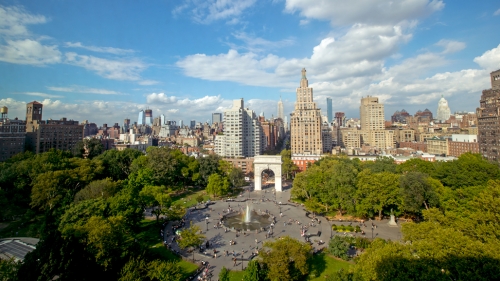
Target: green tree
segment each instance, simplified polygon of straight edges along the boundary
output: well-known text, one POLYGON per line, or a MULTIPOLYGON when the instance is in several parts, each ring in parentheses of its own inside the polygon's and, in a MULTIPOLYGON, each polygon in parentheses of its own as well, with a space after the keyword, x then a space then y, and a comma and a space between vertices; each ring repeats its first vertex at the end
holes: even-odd
POLYGON ((158 260, 154 260, 148 264, 148 271, 147 275, 150 279, 155 281, 170 280, 181 280, 181 278, 183 273, 181 268, 177 262, 164 261, 158 260))
POLYGON ((377 157, 375 161, 369 161, 363 162, 362 167, 364 169, 370 169, 372 173, 381 173, 383 172, 396 173, 397 168, 397 164, 394 162, 394 158, 390 157, 380 156, 378 157, 377 157))
POLYGON ((221 157, 213 154, 208 155, 210 156, 205 157, 201 157, 196 160, 199 162, 198 170, 198 174, 199 174, 197 177, 199 186, 207 186, 209 178, 211 175, 219 172, 219 163, 221 159, 221 157))
POLYGON ((131 257, 128 262, 124 265, 120 271, 120 276, 118 280, 121 281, 130 281, 143 280, 146 275, 147 277, 148 273, 147 262, 141 257, 131 257))
POLYGON ((224 266, 221 269, 220 273, 219 271, 219 281, 229 281, 230 279, 229 274, 229 270, 225 267, 224 266))
POLYGON ((102 154, 95 158, 95 160, 99 160, 103 162, 104 171, 103 173, 107 176, 112 178, 115 180, 126 180, 131 173, 131 165, 134 160, 143 155, 143 153, 138 150, 128 148, 122 151, 116 150, 107 150, 102 154))
POLYGON ((245 178, 244 174, 241 168, 239 168, 233 167, 230 172, 228 176, 229 181, 230 181, 233 187, 240 187, 245 185, 246 183, 244 178, 245 178))
POLYGON ((76 157, 92 159, 98 156, 103 153, 104 149, 104 147, 101 141, 101 140, 94 138, 84 138, 84 139, 76 143, 75 147, 73 149, 73 153, 76 157))
POLYGON ((166 211, 164 212, 167 217, 168 220, 173 221, 181 220, 184 216, 186 213, 186 208, 178 204, 173 204, 175 205, 170 206, 170 208, 164 210, 166 211))
POLYGON ((323 188, 327 193, 322 192, 323 198, 323 202, 338 210, 341 216, 344 212, 353 213, 355 209, 355 197, 357 180, 358 168, 354 162, 347 159, 338 158, 340 159, 324 159, 324 161, 320 161, 320 167, 324 166, 328 167, 328 178, 323 188))
POLYGON ((106 198, 110 197, 116 194, 121 188, 121 182, 115 182, 110 178, 106 178, 102 180, 98 180, 90 182, 87 186, 76 193, 75 198, 75 202, 91 199, 100 198, 98 197, 106 198))
POLYGON ((500 169, 498 168, 498 164, 494 164, 483 158, 481 154, 476 154, 466 153, 459 156, 458 160, 447 162, 440 162, 436 164, 436 169, 434 173, 430 174, 435 178, 441 181, 443 185, 455 189, 470 186, 485 186, 489 180, 493 180, 500 179, 500 169))
POLYGON ((247 267, 244 272, 243 279, 243 281, 261 281, 262 279, 261 275, 260 274, 260 267, 259 263, 255 260, 253 260, 249 262, 247 267))
POLYGON ((299 170, 297 166, 298 165, 295 165, 291 159, 291 150, 287 149, 283 150, 282 150, 280 154, 282 158, 282 174, 285 175, 286 179, 291 179, 294 174, 299 170))
POLYGON ((117 194, 107 199, 109 210, 110 215, 115 216, 120 216, 124 217, 127 225, 132 229, 136 229, 139 225, 144 216, 143 213, 143 206, 138 191, 130 187, 126 187, 117 194))
POLYGON ((199 248, 202 244, 204 241, 206 237, 202 234, 201 235, 201 231, 200 227, 191 223, 190 227, 185 229, 181 231, 180 235, 180 239, 178 240, 178 244, 180 248, 184 249, 193 247, 192 248, 193 256, 193 263, 194 261, 194 255, 195 249, 199 248))
POLYGON ((172 201, 170 196, 165 192, 167 191, 165 186, 146 186, 140 191, 139 195, 144 205, 145 206, 153 208, 152 213, 155 214, 157 222, 159 221, 159 216, 164 213, 166 209, 170 208, 172 201))
POLYGON ((304 280, 309 272, 309 266, 308 261, 311 257, 312 247, 308 244, 301 242, 288 236, 283 236, 278 240, 265 242, 263 250, 258 253, 267 272, 267 278, 270 280, 282 281, 289 280, 304 280))
POLYGON ((307 210, 311 211, 314 214, 318 214, 322 212, 323 211, 323 207, 315 196, 311 198, 307 199, 304 204, 307 210))
POLYGON ((212 174, 209 178, 207 187, 206 188, 206 192, 214 197, 226 195, 229 191, 229 182, 227 178, 219 175, 220 174, 212 174))
POLYGON ((127 248, 129 239, 127 239, 125 232, 126 228, 124 218, 120 216, 104 218, 96 216, 92 216, 83 227, 87 233, 86 242, 88 249, 94 256, 98 264, 102 265, 105 268, 110 268, 114 264, 116 264, 116 260, 126 256, 128 253, 127 248))
POLYGON ((434 207, 439 205, 439 199, 436 192, 433 187, 432 183, 428 175, 418 172, 408 172, 400 177, 400 193, 402 197, 403 201, 403 207, 405 211, 415 214, 420 214, 423 205, 427 210, 432 206, 434 207))
POLYGON ((96 199, 91 199, 83 201, 78 203, 74 203, 67 207, 67 208, 63 214, 59 219, 60 221, 58 227, 59 232, 63 238, 67 238, 72 236, 77 238, 81 238, 85 236, 85 231, 84 226, 87 222, 92 216, 98 216, 100 217, 108 215, 108 206, 105 200, 101 198, 96 199))
POLYGON ((356 195, 356 208, 358 215, 371 217, 376 213, 378 213, 379 219, 382 219, 382 211, 389 206, 400 206, 399 193, 399 176, 389 172, 373 173, 368 168, 359 173, 358 177, 356 195))
POLYGON ((8 259, 0 259, 0 281, 8 281, 17 280, 17 273, 20 267, 21 263, 12 258, 8 259))
POLYGON ((402 163, 397 165, 397 172, 400 174, 404 174, 408 172, 419 172, 430 175, 435 171, 435 167, 433 163, 428 161, 423 160, 419 158, 412 158, 402 163))

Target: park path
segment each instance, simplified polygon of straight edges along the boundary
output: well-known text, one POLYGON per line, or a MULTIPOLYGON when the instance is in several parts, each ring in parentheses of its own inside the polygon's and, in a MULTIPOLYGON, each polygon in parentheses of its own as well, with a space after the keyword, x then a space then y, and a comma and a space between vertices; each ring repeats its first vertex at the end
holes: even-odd
MULTIPOLYGON (((188 212, 186 216, 186 228, 192 222, 200 227, 210 244, 208 251, 209 255, 205 255, 195 250, 195 263, 200 264, 202 260, 209 262, 213 280, 217 280, 219 272, 223 266, 231 270, 241 270, 246 267, 248 263, 247 258, 254 252, 261 249, 263 244, 267 240, 273 240, 285 235, 304 241, 304 237, 301 236, 301 226, 310 224, 312 219, 306 216, 306 212, 302 206, 284 205, 290 198, 290 186, 285 186, 283 192, 272 193, 274 189, 269 188, 259 191, 245 192, 236 198, 237 201, 247 200, 247 202, 236 202, 215 201, 209 208, 188 212), (214 225, 222 212, 230 206, 234 209, 246 208, 247 203, 255 210, 267 211, 276 217, 277 222, 273 230, 274 234, 272 238, 266 238, 266 232, 257 233, 253 232, 238 236, 233 232, 225 232, 223 228, 215 229, 214 225), (233 261, 233 250, 237 259, 236 266, 233 261), (217 258, 213 258, 213 249, 217 250, 217 258), (299 221, 300 224, 295 223, 287 224, 290 219, 294 221, 299 221), (236 241, 236 245, 229 245, 230 240, 236 241), (231 254, 228 256, 223 255, 226 250, 231 254), (280 210, 284 215, 280 219, 280 210), (209 224, 205 223, 207 216, 209 224), (243 261, 240 260, 243 254, 243 261), (279 202, 283 203, 280 207, 279 202)), ((320 239, 327 243, 330 237, 330 224, 346 225, 350 223, 334 221, 329 223, 324 217, 318 217, 321 223, 309 227, 307 234, 321 232, 321 237, 314 236, 310 238, 313 247, 317 249, 327 246, 326 243, 320 246, 317 243, 320 239)), ((374 222, 377 226, 374 230, 374 237, 379 237, 385 239, 397 240, 401 238, 400 227, 389 227, 385 221, 374 222)), ((170 235, 164 239, 170 244, 172 238, 171 223, 168 223, 165 227, 164 233, 170 235)), ((179 249, 176 243, 171 243, 173 249, 181 252, 184 257, 192 261, 192 255, 179 249)), ((371 222, 365 222, 367 228, 363 227, 367 238, 371 235, 371 222)), ((341 233, 333 232, 332 235, 344 235, 341 233)))

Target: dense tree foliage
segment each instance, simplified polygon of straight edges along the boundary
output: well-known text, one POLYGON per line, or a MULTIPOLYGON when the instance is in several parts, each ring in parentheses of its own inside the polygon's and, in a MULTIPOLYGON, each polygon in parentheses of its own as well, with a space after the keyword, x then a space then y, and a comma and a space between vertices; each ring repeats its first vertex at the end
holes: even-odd
MULTIPOLYGON (((356 264, 351 270, 339 272, 334 276, 330 276, 328 280, 500 280, 500 182, 497 178, 498 166, 482 159, 476 155, 464 154, 458 160, 444 163, 439 162, 427 164, 418 160, 411 160, 398 166, 399 188, 399 199, 395 203, 402 212, 416 216, 423 220, 418 223, 406 223, 402 225, 402 241, 393 242, 376 239, 357 260, 356 264), (481 167, 483 179, 475 176, 476 167, 481 167)), ((358 189, 361 175, 373 173, 365 170, 358 174, 358 189)), ((336 252, 344 252, 339 250, 341 243, 335 243, 336 252)), ((376 175, 372 175, 373 185, 377 185, 376 175)), ((394 184, 388 185, 394 191, 394 184)), ((377 187, 382 191, 383 187, 377 187)))
POLYGON ((206 188, 207 193, 214 196, 214 197, 218 197, 226 195, 229 191, 229 182, 228 178, 224 176, 220 176, 219 174, 213 174, 209 177, 208 182, 208 184, 206 188))
POLYGON ((404 215, 420 219, 423 217, 422 211, 435 207, 449 209, 459 209, 466 211, 463 207, 464 196, 478 194, 486 185, 489 180, 499 179, 500 170, 497 164, 490 163, 479 155, 466 153, 454 161, 446 162, 429 162, 418 159, 412 159, 398 165, 390 158, 386 157, 377 158, 374 162, 366 162, 362 163, 358 160, 350 160, 344 157, 326 157, 317 162, 304 172, 296 175, 291 192, 293 198, 304 203, 310 211, 317 212, 323 207, 323 213, 331 214, 336 209, 337 214, 358 216, 367 218, 382 217, 390 214, 391 210, 397 215, 404 215))
POLYGON ((259 254, 266 276, 268 280, 286 281, 293 280, 304 280, 308 274, 310 269, 309 268, 308 259, 310 259, 312 255, 312 248, 309 244, 301 242, 288 236, 283 236, 277 240, 272 242, 270 241, 264 243, 264 250, 260 251, 259 254))
MULTIPOLYGON (((228 191, 230 177, 234 185, 240 184, 241 172, 229 166, 229 175, 222 174, 219 170, 220 157, 214 156, 197 159, 185 155, 179 150, 163 147, 150 147, 145 155, 138 151, 129 149, 122 151, 110 150, 101 154, 96 143, 90 140, 79 151, 76 158, 72 153, 54 150, 36 155, 28 152, 17 155, 0 164, 0 215, 3 220, 21 219, 30 225, 31 233, 40 239, 36 249, 27 255, 22 263, 3 262, 0 266, 19 280, 51 280, 56 276, 61 280, 179 280, 183 274, 176 261, 158 259, 149 248, 137 242, 141 229, 141 222, 144 218, 144 208, 151 208, 157 218, 162 215, 171 220, 180 220, 186 213, 184 206, 172 205, 171 195, 177 195, 190 185, 200 184, 204 187, 213 173, 224 179, 216 194, 223 194, 228 191)), ((203 237, 195 230, 192 237, 185 233, 182 245, 186 241, 201 243, 203 237)))
POLYGON ((195 249, 199 248, 202 244, 204 241, 206 237, 202 234, 201 235, 200 227, 196 225, 191 224, 189 228, 182 230, 180 234, 180 238, 178 242, 179 247, 183 249, 190 248, 192 248, 193 256, 193 262, 194 260, 194 255, 195 249))
MULTIPOLYGON (((140 235, 144 207, 152 207, 159 214, 175 221, 182 218, 186 210, 172 202, 171 196, 177 195, 190 185, 201 185, 210 194, 221 196, 228 192, 231 184, 236 185, 241 173, 215 155, 198 159, 189 157, 174 149, 153 147, 145 155, 133 150, 107 151, 97 156, 84 158, 74 157, 72 153, 54 150, 36 155, 29 152, 20 154, 0 164, 0 214, 3 220, 20 219, 31 224, 33 235, 41 239, 36 249, 27 255, 22 263, 0 262, 0 272, 10 280, 82 280, 180 280, 182 273, 177 262, 154 256, 152 249, 135 241, 140 235)), ((350 215, 371 218, 387 215, 393 210, 395 214, 419 219, 418 223, 404 223, 402 241, 393 242, 375 239, 350 269, 328 277, 327 280, 500 280, 500 170, 497 164, 491 163, 474 154, 464 154, 455 161, 430 163, 415 158, 398 165, 388 158, 381 158, 373 162, 363 163, 343 157, 326 157, 296 176, 291 193, 295 200, 303 202, 306 208, 317 213, 350 215)), ((260 248, 258 262, 250 262, 244 280, 303 280, 309 272, 308 260, 311 255, 311 247, 288 237, 283 237, 260 248)), ((185 248, 198 247, 205 239, 196 226, 182 231, 179 245, 185 248)), ((330 242, 332 252, 344 253, 346 244, 330 242)), ((294 174, 294 167, 288 162, 288 175, 294 174)))
POLYGON ((243 279, 243 281, 261 281, 263 278, 262 274, 260 272, 260 265, 258 261, 254 260, 253 260, 249 262, 247 267, 244 272, 243 279))

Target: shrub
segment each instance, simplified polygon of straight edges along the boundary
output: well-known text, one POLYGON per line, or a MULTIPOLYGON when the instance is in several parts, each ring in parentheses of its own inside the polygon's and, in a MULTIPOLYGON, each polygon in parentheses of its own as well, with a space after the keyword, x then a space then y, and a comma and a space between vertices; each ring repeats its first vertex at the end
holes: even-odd
POLYGON ((331 254, 336 257, 340 258, 344 260, 348 260, 349 258, 347 254, 348 249, 349 251, 350 243, 345 239, 347 238, 339 236, 335 236, 330 240, 329 244, 328 249, 330 253, 331 254))
POLYGON ((338 228, 337 225, 333 224, 332 226, 332 230, 335 231, 337 231, 338 228))
POLYGON ((369 239, 361 237, 356 237, 355 240, 356 245, 358 248, 365 249, 369 247, 371 243, 371 241, 369 239))
POLYGON ((354 231, 354 227, 352 225, 348 225, 346 228, 346 230, 350 232, 354 231))
POLYGON ((360 226, 356 226, 355 228, 355 232, 361 232, 361 230, 360 226))

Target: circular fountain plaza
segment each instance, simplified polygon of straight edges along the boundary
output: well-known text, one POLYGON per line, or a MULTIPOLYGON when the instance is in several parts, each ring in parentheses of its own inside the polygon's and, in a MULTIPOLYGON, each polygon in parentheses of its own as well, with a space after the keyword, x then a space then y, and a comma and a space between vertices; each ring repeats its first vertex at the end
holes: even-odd
POLYGON ((261 210, 256 210, 251 206, 254 204, 246 202, 246 208, 239 208, 239 211, 230 212, 223 217, 222 222, 225 227, 232 231, 243 231, 266 230, 271 225, 272 221, 272 217, 261 210))

